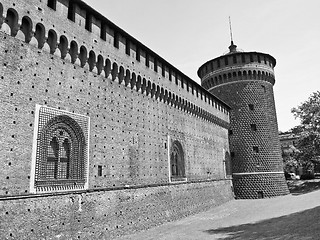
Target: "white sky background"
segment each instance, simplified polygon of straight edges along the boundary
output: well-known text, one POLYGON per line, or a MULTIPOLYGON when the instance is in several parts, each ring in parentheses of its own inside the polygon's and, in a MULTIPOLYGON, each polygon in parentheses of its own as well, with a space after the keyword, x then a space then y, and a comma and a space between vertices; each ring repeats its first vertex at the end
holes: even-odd
POLYGON ((83 0, 89 5, 98 11, 114 23, 165 59, 195 81, 201 82, 196 72, 203 63, 227 52, 230 40, 228 16, 231 16, 234 43, 241 49, 245 51, 254 51, 267 53, 276 58, 277 64, 275 68, 276 82, 274 88, 279 130, 286 131, 300 123, 291 115, 291 108, 296 107, 304 101, 314 92, 320 89, 320 40, 320 0, 201 0, 83 0))

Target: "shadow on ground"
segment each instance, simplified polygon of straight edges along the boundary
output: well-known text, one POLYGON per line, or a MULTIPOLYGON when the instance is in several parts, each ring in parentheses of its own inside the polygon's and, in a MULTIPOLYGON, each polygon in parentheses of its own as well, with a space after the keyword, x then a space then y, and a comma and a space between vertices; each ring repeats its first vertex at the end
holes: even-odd
POLYGON ((216 234, 224 237, 212 238, 215 239, 222 239, 226 240, 230 239, 247 240, 275 240, 279 239, 302 240, 311 240, 320 239, 320 229, 319 225, 320 221, 320 206, 315 208, 292 214, 276 218, 265 220, 255 223, 246 224, 216 229, 211 229, 204 231, 210 235, 214 235, 216 234))
MULTIPOLYGON (((310 180, 302 181, 304 180, 299 180, 287 181, 289 190, 292 195, 299 195, 304 194, 318 190, 320 190, 320 180, 318 179, 314 179, 316 180, 310 180)), ((320 237, 319 238, 320 240, 320 237)))

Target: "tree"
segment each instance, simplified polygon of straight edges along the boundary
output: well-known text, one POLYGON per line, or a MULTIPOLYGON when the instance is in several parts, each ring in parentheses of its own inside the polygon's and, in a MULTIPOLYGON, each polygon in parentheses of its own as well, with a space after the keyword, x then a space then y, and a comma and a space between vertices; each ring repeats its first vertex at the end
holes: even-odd
POLYGON ((312 94, 307 101, 303 103, 299 106, 296 108, 294 108, 290 111, 294 114, 295 118, 300 118, 301 122, 301 126, 303 129, 315 131, 319 132, 320 128, 320 91, 317 91, 312 94))
POLYGON ((297 147, 300 151, 296 154, 296 158, 300 165, 308 172, 313 172, 314 165, 320 164, 320 90, 312 94, 309 99, 296 108, 293 108, 291 111, 296 118, 300 118, 302 124, 292 129, 292 132, 301 136, 298 142, 297 147))

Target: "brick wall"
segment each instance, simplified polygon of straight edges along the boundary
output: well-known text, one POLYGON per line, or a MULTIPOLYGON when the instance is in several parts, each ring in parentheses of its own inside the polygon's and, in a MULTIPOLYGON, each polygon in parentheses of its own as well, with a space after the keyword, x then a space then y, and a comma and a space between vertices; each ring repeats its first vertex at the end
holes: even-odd
MULTIPOLYGON (((80 62, 71 63, 70 58, 62 59, 59 54, 49 54, 50 49, 46 46, 40 50, 33 42, 25 43, 19 33, 16 38, 0 31, 0 70, 1 86, 0 90, 2 111, 0 118, 1 140, 0 144, 1 178, 0 200, 1 216, 1 237, 37 239, 44 236, 59 236, 67 238, 97 238, 101 236, 115 236, 153 226, 165 221, 173 220, 208 208, 232 198, 230 178, 226 176, 225 164, 229 150, 227 129, 229 114, 221 102, 209 101, 210 93, 205 95, 193 93, 170 81, 161 85, 194 104, 192 108, 180 99, 174 102, 169 102, 125 85, 123 80, 120 84, 118 74, 105 76, 90 70, 88 64, 81 68, 80 62), (36 195, 30 194, 31 157, 32 153, 36 103, 90 117, 89 189, 83 191, 36 195), (169 184, 169 166, 168 151, 173 140, 179 140, 184 150, 187 182, 178 184, 169 184), (102 176, 98 176, 98 166, 102 168, 102 176)), ((159 77, 150 74, 150 69, 139 67, 138 73, 154 82, 160 81, 159 77)), ((21 12, 33 8, 23 1, 17 1, 15 7, 21 12)), ((130 58, 118 53, 112 48, 109 55, 118 56, 125 62, 130 62, 130 58)), ((5 1, 7 9, 9 3, 5 1)))

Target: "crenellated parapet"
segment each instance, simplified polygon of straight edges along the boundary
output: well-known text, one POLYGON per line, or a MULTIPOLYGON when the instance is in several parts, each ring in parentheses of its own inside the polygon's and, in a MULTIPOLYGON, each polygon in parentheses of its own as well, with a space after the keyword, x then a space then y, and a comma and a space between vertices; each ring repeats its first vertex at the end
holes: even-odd
POLYGON ((198 70, 198 74, 201 79, 201 83, 204 88, 208 90, 212 89, 221 84, 226 84, 237 81, 254 80, 260 80, 268 82, 274 85, 275 81, 274 68, 276 64, 276 60, 271 56, 267 54, 256 52, 234 52, 236 53, 228 54, 224 55, 211 60, 202 65, 198 70))
POLYGON ((82 1, 67 1, 59 0, 37 1, 33 0, 27 1, 11 1, 1 0, 0 5, 0 22, 2 31, 39 49, 49 53, 83 68, 87 69, 95 74, 104 76, 127 86, 129 90, 135 90, 156 99, 178 107, 205 119, 213 119, 217 116, 227 123, 229 116, 229 107, 150 49, 134 38, 82 1))

